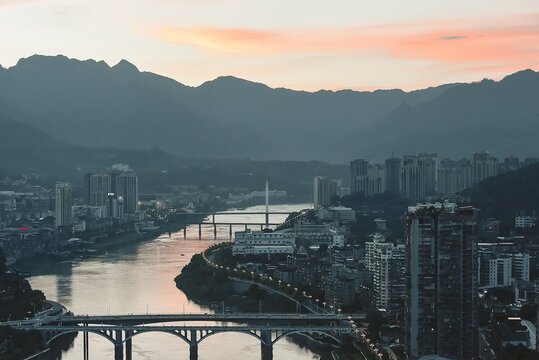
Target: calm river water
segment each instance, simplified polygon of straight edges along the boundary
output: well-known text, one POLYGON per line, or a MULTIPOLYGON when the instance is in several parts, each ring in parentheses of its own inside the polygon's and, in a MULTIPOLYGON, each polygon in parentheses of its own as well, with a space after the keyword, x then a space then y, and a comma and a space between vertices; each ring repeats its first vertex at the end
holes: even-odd
MULTIPOLYGON (((45 267, 36 265, 35 269, 29 269, 33 275, 29 280, 33 288, 41 289, 49 299, 58 301, 77 314, 178 313, 201 313, 213 311, 189 301, 183 293, 176 288, 173 279, 190 260, 191 256, 202 251, 214 242, 213 235, 213 227, 203 228, 202 240, 198 240, 198 224, 187 227, 187 240, 183 236, 183 232, 173 233, 171 237, 165 234, 147 242, 116 248, 96 257, 76 262, 65 262, 45 267)), ((215 334, 199 344, 199 360, 214 360, 260 359, 260 344, 258 340, 246 334, 215 334)), ((163 333, 150 333, 139 335, 133 338, 133 359, 189 359, 188 345, 177 337, 163 333)), ((318 358, 315 354, 285 339, 274 345, 274 359, 292 359, 297 360, 318 358)), ((98 335, 90 334, 90 359, 113 359, 113 345, 98 335)), ((264 215, 220 215, 216 217, 216 222, 264 222, 264 215)), ((82 335, 75 339, 74 346, 62 354, 62 359, 82 359, 82 335)), ((271 211, 294 211, 310 207, 311 203, 293 205, 271 205, 271 211)), ((223 226, 218 232, 218 240, 229 239, 229 228, 223 226)), ((269 222, 282 222, 287 215, 272 215, 269 222)), ((241 211, 264 211, 264 206, 255 206, 241 211)), ((242 231, 242 226, 233 229, 242 231)))

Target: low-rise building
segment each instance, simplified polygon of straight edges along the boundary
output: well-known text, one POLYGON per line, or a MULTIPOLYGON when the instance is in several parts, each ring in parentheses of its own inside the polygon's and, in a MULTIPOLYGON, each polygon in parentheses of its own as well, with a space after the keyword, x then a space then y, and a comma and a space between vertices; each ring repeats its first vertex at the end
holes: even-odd
POLYGON ((515 228, 530 228, 535 226, 537 218, 535 212, 531 215, 528 215, 524 213, 519 213, 515 218, 515 228))
POLYGON ((320 220, 325 221, 332 221, 330 222, 337 221, 343 223, 347 223, 354 222, 356 218, 355 216, 355 212, 353 209, 341 206, 337 206, 333 207, 329 207, 319 208, 317 211, 317 215, 320 220))
POLYGON ((273 232, 269 233, 261 231, 252 231, 249 229, 245 231, 236 232, 233 248, 233 255, 247 255, 270 254, 293 254, 296 245, 295 240, 295 234, 292 232, 273 232))

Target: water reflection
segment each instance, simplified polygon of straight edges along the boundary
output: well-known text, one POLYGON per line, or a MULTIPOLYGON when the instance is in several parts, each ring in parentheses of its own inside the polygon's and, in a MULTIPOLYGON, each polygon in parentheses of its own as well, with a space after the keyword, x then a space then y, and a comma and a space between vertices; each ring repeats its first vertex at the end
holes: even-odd
MULTIPOLYGON (((187 227, 187 240, 182 231, 171 235, 165 234, 151 241, 116 248, 92 258, 80 261, 51 264, 35 264, 30 270, 34 275, 29 280, 34 288, 43 290, 49 299, 56 300, 78 314, 176 313, 187 313, 214 312, 187 299, 185 295, 175 287, 174 278, 190 260, 191 256, 202 251, 214 242, 213 227, 203 228, 203 240, 198 240, 198 224, 187 227)), ((211 336, 200 343, 199 350, 199 360, 215 359, 234 360, 241 358, 256 359, 260 358, 260 342, 249 335, 229 333, 211 336)), ((188 359, 189 355, 188 346, 180 339, 172 335, 163 333, 138 334, 133 340, 133 359, 188 359)), ((314 354, 284 339, 274 346, 274 359, 292 359, 301 360, 314 358, 314 354)), ((98 335, 90 334, 90 359, 113 359, 113 346, 109 341, 98 335)), ((82 336, 78 336, 73 347, 62 354, 62 359, 82 359, 82 336)), ((235 215, 228 219, 222 214, 218 221, 251 222, 263 222, 261 216, 253 221, 252 215, 247 218, 235 215)), ((271 210, 280 211, 301 210, 309 205, 292 205, 274 206, 271 210)), ((219 227, 218 232, 218 239, 229 239, 229 227, 219 227)), ((286 215, 274 215, 271 221, 283 221, 286 215)), ((252 207, 244 211, 263 211, 263 207, 252 207)))

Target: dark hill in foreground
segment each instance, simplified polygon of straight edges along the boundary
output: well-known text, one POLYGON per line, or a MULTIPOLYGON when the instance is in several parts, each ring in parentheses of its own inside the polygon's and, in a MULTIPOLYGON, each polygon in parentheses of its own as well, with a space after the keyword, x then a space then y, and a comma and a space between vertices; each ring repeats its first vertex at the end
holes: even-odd
POLYGON ((471 197, 474 205, 481 209, 483 215, 496 217, 511 222, 518 211, 524 211, 528 212, 539 211, 539 164, 533 164, 533 165, 486 179, 472 188, 464 192, 464 194, 471 197))

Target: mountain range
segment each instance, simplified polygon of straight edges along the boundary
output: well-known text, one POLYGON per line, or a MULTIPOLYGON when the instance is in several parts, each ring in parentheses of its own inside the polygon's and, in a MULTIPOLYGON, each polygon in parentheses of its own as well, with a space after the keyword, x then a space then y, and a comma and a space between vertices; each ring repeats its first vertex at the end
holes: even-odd
POLYGON ((470 157, 473 151, 488 150, 502 157, 506 155, 526 156, 539 154, 539 143, 536 138, 539 131, 539 72, 526 70, 510 75, 499 81, 485 80, 473 83, 450 84, 409 92, 396 89, 369 92, 346 90, 309 92, 270 87, 230 76, 220 77, 196 87, 186 86, 174 80, 149 72, 141 72, 132 64, 124 60, 111 67, 102 61, 70 59, 64 56, 45 56, 35 55, 21 60, 14 66, 0 69, 0 161, 5 162, 29 161, 40 167, 51 162, 60 163, 52 166, 72 166, 78 157, 90 162, 111 153, 132 150, 140 154, 149 149, 169 158, 319 160, 343 164, 354 158, 363 158, 380 161, 390 156, 419 152, 438 152, 441 157, 470 157), (23 157, 14 154, 29 154, 23 157))

